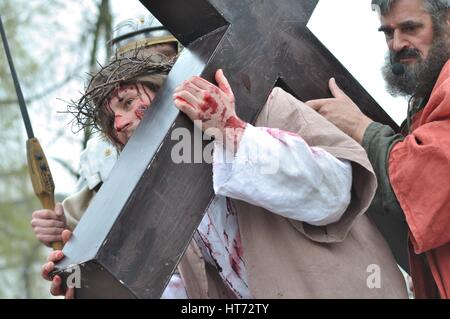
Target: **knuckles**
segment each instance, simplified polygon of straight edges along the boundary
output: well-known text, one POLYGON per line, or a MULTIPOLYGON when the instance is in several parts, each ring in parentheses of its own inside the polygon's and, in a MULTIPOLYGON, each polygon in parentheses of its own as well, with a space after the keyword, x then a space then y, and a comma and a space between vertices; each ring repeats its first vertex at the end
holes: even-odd
POLYGON ((211 94, 207 91, 203 91, 202 93, 202 97, 205 103, 208 99, 212 98, 211 97, 211 94))

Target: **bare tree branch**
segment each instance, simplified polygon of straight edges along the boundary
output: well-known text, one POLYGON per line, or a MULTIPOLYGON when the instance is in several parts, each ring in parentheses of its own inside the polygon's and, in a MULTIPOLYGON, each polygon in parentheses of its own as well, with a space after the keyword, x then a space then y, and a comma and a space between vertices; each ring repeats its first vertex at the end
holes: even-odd
MULTIPOLYGON (((77 72, 73 72, 70 74, 64 79, 58 83, 55 84, 50 87, 45 89, 40 92, 25 99, 25 103, 30 103, 41 99, 64 86, 77 75, 77 72)), ((17 103, 17 99, 16 98, 12 98, 10 99, 6 99, 0 100, 0 106, 5 106, 17 103)))

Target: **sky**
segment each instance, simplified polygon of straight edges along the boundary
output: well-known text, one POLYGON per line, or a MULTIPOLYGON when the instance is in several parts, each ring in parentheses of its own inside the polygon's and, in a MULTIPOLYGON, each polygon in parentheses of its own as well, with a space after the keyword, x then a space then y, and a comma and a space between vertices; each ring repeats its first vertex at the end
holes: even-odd
POLYGON ((407 110, 405 98, 394 98, 387 93, 380 69, 383 64, 387 48, 383 33, 377 31, 380 25, 377 14, 371 10, 371 0, 320 0, 318 5, 307 26, 330 51, 365 88, 369 93, 399 125, 405 119, 407 110))
MULTIPOLYGON (((381 76, 380 68, 383 63, 386 50, 386 46, 383 34, 377 31, 379 24, 377 14, 371 10, 370 4, 371 0, 320 0, 309 22, 308 27, 316 36, 336 57, 398 124, 402 122, 406 115, 406 101, 402 98, 393 98, 386 92, 384 82, 381 76)), ((138 0, 111 0, 115 24, 130 17, 138 17, 147 11, 138 0)), ((56 186, 56 192, 72 193, 75 185, 75 180, 58 164, 50 159, 50 166, 52 170, 56 186)), ((47 148, 47 158, 60 154, 71 154, 67 158, 77 168, 80 150, 61 140, 47 148)), ((79 82, 80 87, 68 87, 56 94, 59 99, 68 100, 73 97, 73 92, 83 88, 83 83, 79 82)), ((44 151, 47 147, 43 142, 44 151)), ((46 132, 42 133, 44 140, 46 132)))

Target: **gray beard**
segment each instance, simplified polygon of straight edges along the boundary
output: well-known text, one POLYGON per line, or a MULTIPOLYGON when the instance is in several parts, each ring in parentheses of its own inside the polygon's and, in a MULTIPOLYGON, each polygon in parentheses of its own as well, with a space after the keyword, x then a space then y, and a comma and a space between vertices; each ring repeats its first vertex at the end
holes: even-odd
POLYGON ((387 91, 393 96, 401 96, 421 98, 423 97, 427 98, 430 94, 444 65, 450 57, 450 50, 445 36, 438 36, 435 39, 431 47, 427 59, 419 59, 416 63, 409 65, 404 65, 405 71, 402 75, 395 75, 392 71, 391 56, 389 52, 386 54, 385 63, 382 68, 382 73, 386 83, 387 91))

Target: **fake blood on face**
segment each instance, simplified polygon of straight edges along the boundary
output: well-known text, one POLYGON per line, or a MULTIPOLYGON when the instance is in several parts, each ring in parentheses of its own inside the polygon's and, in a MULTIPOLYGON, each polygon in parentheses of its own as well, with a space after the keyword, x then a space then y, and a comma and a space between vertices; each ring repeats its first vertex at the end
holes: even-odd
POLYGON ((136 117, 140 120, 142 120, 142 119, 144 115, 144 111, 145 113, 146 107, 144 106, 139 106, 135 111, 135 113, 136 117))

